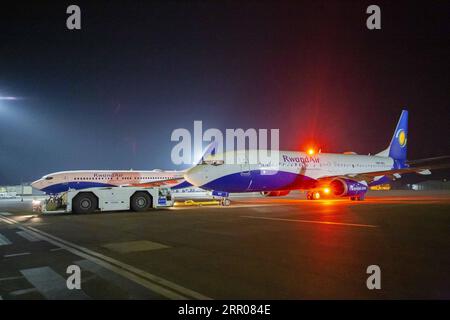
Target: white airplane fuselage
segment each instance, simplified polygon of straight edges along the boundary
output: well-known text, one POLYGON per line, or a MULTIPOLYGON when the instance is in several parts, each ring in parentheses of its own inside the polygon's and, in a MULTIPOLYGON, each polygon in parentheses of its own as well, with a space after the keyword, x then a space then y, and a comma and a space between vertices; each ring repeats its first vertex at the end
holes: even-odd
MULTIPOLYGON (((256 158, 259 150, 250 150, 248 151, 235 151, 233 155, 237 161, 233 164, 222 163, 213 159, 226 159, 227 155, 217 155, 209 157, 204 163, 188 170, 185 176, 188 182, 203 189, 231 192, 249 192, 283 190, 310 189, 315 187, 318 181, 331 177, 350 176, 365 173, 390 170, 396 166, 394 159, 389 157, 345 154, 320 153, 312 155, 303 152, 285 151, 278 151, 278 163, 259 163, 251 164, 248 159, 256 158)), ((384 180, 382 175, 373 181, 370 185, 381 184, 384 180)))
POLYGON ((192 186, 183 179, 184 171, 168 171, 154 170, 150 171, 118 170, 78 170, 76 171, 65 171, 52 173, 45 176, 31 184, 33 188, 43 191, 48 194, 57 194, 72 189, 83 189, 95 187, 137 186, 147 187, 156 186, 164 186, 174 188, 182 188, 192 186))

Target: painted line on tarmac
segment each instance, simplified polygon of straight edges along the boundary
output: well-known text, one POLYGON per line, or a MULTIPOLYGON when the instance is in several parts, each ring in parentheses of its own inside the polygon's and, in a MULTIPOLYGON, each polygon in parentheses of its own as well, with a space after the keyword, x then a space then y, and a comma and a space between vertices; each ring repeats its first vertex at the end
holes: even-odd
POLYGON ((42 239, 58 247, 60 247, 78 256, 95 263, 128 279, 141 285, 146 288, 159 294, 169 299, 198 299, 205 300, 210 298, 197 292, 181 286, 162 278, 122 262, 94 251, 85 248, 29 226, 25 226, 15 220, 5 217, 0 217, 0 219, 9 224, 17 224, 19 229, 33 233, 42 239))
POLYGON ((269 220, 276 221, 298 222, 303 223, 321 224, 330 225, 338 225, 342 226, 359 227, 372 228, 376 228, 379 226, 375 225, 363 224, 348 223, 334 222, 328 221, 306 220, 293 219, 279 218, 261 217, 255 216, 241 216, 241 217, 253 219, 269 220))
POLYGON ((0 278, 0 281, 8 281, 21 279, 24 277, 22 276, 17 276, 13 277, 10 277, 0 278))
POLYGON ((58 247, 56 248, 49 249, 51 250, 49 251, 56 252, 54 251, 66 250, 64 248, 58 247))
POLYGON ((11 241, 0 233, 0 246, 5 245, 10 245, 11 243, 11 241))
POLYGON ((14 291, 9 293, 9 294, 13 296, 17 296, 26 294, 30 293, 37 292, 39 291, 35 288, 30 288, 26 289, 23 289, 14 291))
POLYGON ((37 237, 34 235, 28 232, 24 231, 18 231, 17 234, 22 237, 31 242, 34 242, 41 241, 41 238, 37 237))
MULTIPOLYGON (((74 261, 74 264, 78 265, 82 270, 86 270, 92 273, 92 278, 100 278, 109 283, 111 283, 129 293, 129 298, 131 299, 148 300, 161 299, 162 297, 154 292, 148 290, 144 287, 123 277, 120 275, 104 268, 88 260, 84 259, 85 260, 74 261)), ((85 278, 83 276, 83 281, 85 281, 85 278)))
POLYGON ((233 201, 230 206, 212 205, 188 205, 180 204, 169 208, 165 208, 166 210, 175 211, 191 210, 200 209, 231 209, 250 208, 265 207, 282 206, 289 205, 287 204, 271 204, 267 203, 259 204, 233 204, 233 201))
POLYGON ((47 266, 46 267, 42 267, 26 269, 20 271, 29 282, 47 299, 51 300, 58 299, 66 300, 71 299, 82 300, 91 299, 84 291, 80 290, 70 290, 67 286, 66 279, 64 278, 51 268, 47 266))
POLYGON ((18 253, 5 255, 2 257, 7 258, 20 256, 29 255, 32 253, 28 252, 21 252, 23 253, 18 253))

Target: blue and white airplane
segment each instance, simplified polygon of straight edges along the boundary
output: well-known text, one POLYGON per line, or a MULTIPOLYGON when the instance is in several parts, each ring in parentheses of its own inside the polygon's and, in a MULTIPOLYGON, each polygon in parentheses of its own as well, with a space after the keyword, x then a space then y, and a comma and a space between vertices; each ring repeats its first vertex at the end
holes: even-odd
POLYGON ((405 173, 431 174, 430 169, 435 168, 429 163, 446 157, 421 160, 413 162, 407 161, 408 111, 403 110, 390 143, 386 149, 374 155, 358 155, 354 153, 337 154, 327 153, 308 154, 304 152, 288 151, 271 151, 278 152, 278 163, 249 163, 249 159, 257 159, 258 150, 245 150, 231 151, 232 159, 242 159, 236 164, 229 164, 223 159, 230 159, 228 152, 221 154, 214 154, 215 148, 212 143, 208 148, 213 151, 204 155, 203 160, 196 166, 188 170, 184 176, 189 183, 206 190, 213 190, 216 194, 224 197, 225 204, 229 204, 227 197, 229 192, 260 192, 267 196, 279 196, 286 195, 293 190, 307 190, 307 199, 314 200, 326 195, 338 197, 348 197, 352 200, 363 200, 369 187, 385 183, 392 179, 399 178, 405 173))
POLYGON ((129 186, 147 187, 162 186, 169 187, 175 189, 180 189, 192 186, 184 178, 184 171, 169 171, 157 170, 145 171, 123 170, 77 170, 73 171, 65 171, 52 173, 44 176, 40 179, 35 181, 31 184, 33 188, 40 190, 48 194, 58 194, 73 189, 77 190, 96 187, 113 187, 120 186, 124 187, 129 186))

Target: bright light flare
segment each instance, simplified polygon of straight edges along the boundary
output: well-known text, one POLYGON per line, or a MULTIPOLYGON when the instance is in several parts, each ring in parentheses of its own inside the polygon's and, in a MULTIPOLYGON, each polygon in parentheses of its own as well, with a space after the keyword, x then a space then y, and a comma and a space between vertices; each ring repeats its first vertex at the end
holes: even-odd
POLYGON ((313 148, 309 148, 307 151, 308 154, 310 155, 314 155, 315 154, 315 150, 313 148))
POLYGON ((319 192, 315 192, 314 194, 314 198, 316 199, 320 199, 320 193, 319 192))
POLYGON ((323 189, 324 194, 330 194, 330 188, 327 187, 323 189))
POLYGON ((0 96, 0 100, 16 100, 20 99, 18 97, 10 96, 0 96))
POLYGON ((8 102, 2 103, 2 101, 15 101, 20 99, 20 97, 10 96, 4 96, 0 95, 0 111, 6 111, 7 109, 6 103, 8 102))

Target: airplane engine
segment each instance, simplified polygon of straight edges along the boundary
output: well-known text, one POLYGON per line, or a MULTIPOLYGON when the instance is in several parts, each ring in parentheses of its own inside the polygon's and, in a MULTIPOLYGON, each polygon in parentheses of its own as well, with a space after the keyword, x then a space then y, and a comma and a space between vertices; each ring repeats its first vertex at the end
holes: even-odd
POLYGON ((288 190, 283 190, 279 191, 262 191, 261 193, 262 195, 267 197, 278 196, 284 196, 288 195, 290 191, 288 190))
POLYGON ((348 197, 363 196, 367 192, 368 188, 366 185, 350 179, 337 178, 331 181, 330 186, 331 191, 335 196, 339 197, 343 197, 350 196, 348 197))

